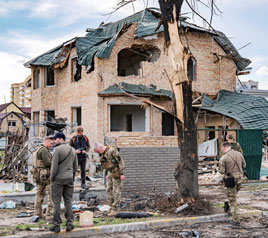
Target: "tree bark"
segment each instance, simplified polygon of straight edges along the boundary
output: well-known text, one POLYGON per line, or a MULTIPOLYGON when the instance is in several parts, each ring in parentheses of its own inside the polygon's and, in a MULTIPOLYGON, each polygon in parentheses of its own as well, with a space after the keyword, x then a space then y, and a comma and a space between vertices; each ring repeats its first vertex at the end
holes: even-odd
POLYGON ((174 175, 178 186, 178 194, 182 201, 192 202, 198 197, 198 167, 197 144, 197 135, 192 108, 192 86, 190 81, 187 76, 187 62, 190 56, 181 41, 179 34, 179 28, 178 21, 183 0, 159 0, 159 4, 161 10, 164 29, 165 43, 169 58, 171 69, 170 81, 174 97, 174 106, 177 119, 175 117, 178 135, 178 143, 180 150, 180 159, 175 169, 174 175))

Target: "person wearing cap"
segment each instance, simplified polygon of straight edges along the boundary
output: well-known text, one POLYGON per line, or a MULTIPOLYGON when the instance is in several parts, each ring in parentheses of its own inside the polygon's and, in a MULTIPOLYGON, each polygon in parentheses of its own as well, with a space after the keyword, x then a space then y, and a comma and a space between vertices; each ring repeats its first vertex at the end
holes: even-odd
POLYGON ((52 224, 53 222, 53 226, 49 230, 57 233, 60 232, 60 225, 62 221, 60 214, 60 205, 62 197, 63 197, 65 207, 66 231, 70 231, 74 229, 73 222, 74 218, 72 210, 72 201, 74 185, 73 181, 73 177, 76 171, 78 165, 77 156, 75 151, 70 145, 65 142, 66 137, 63 132, 58 132, 52 137, 55 141, 55 147, 53 151, 51 171, 50 180, 51 178, 51 192, 54 210, 52 224))
POLYGON ((52 218, 52 211, 53 207, 52 206, 50 182, 50 172, 52 157, 49 151, 54 142, 54 140, 49 137, 46 137, 43 142, 36 150, 34 153, 33 158, 34 162, 34 166, 37 172, 34 177, 34 179, 36 183, 36 193, 34 207, 34 214, 35 216, 39 216, 41 218, 43 217, 42 206, 44 199, 45 195, 47 195, 47 206, 45 219, 47 220, 51 220, 52 218))
POLYGON ((239 143, 235 141, 233 136, 232 134, 228 134, 226 137, 226 138, 228 142, 231 146, 231 149, 235 151, 237 151, 243 154, 242 148, 241 147, 239 143))
POLYGON ((83 134, 84 131, 82 126, 78 126, 76 129, 76 135, 72 137, 72 138, 70 141, 70 145, 75 149, 78 159, 78 165, 80 166, 81 176, 81 187, 82 189, 86 189, 87 188, 86 183, 86 172, 87 154, 88 150, 89 152, 90 146, 87 136, 83 134))

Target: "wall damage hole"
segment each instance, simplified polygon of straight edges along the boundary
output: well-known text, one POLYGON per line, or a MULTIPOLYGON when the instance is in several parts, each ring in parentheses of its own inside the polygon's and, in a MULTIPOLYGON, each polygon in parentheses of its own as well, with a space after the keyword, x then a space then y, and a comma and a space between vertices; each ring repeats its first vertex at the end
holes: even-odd
POLYGON ((160 49, 154 46, 150 45, 132 45, 131 48, 126 48, 121 50, 118 54, 118 76, 141 75, 142 64, 140 63, 143 61, 151 62, 152 63, 158 60, 161 52, 160 49))

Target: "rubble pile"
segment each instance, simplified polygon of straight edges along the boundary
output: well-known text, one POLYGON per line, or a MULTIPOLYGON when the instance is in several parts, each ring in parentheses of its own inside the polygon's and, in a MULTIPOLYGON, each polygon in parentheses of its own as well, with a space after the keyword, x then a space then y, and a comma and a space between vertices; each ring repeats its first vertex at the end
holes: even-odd
POLYGON ((0 179, 10 180, 14 183, 15 182, 23 182, 27 181, 27 176, 28 166, 27 161, 28 147, 28 143, 23 143, 24 139, 22 135, 17 133, 16 135, 15 133, 8 137, 9 144, 6 148, 4 152, 4 156, 1 159, 1 164, 0 179))
POLYGON ((188 204, 181 204, 180 200, 178 196, 175 192, 161 193, 155 193, 149 192, 151 193, 137 193, 123 198, 121 205, 121 210, 132 211, 155 212, 155 213, 170 214, 179 213, 183 215, 191 214, 189 215, 197 214, 195 215, 204 214, 212 214, 213 208, 211 204, 209 203, 209 199, 203 196, 199 196, 199 197, 194 203, 188 204), (184 209, 177 209, 181 207, 184 207, 184 209), (175 212, 179 210, 181 212, 175 212))

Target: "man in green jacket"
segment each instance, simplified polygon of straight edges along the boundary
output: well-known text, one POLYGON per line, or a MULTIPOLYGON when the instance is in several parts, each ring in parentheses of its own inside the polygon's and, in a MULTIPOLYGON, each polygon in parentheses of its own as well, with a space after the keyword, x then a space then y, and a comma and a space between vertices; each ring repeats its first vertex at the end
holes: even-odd
POLYGON ((34 153, 34 166, 37 170, 38 171, 36 180, 36 194, 34 208, 34 214, 35 216, 39 216, 41 218, 43 217, 42 210, 42 206, 44 199, 45 195, 47 195, 47 200, 46 217, 44 217, 48 220, 52 220, 52 206, 50 182, 50 177, 49 179, 50 173, 51 163, 52 157, 49 151, 49 149, 53 144, 54 141, 49 137, 46 137, 43 142, 37 149, 36 152, 35 150, 36 156, 34 153))
POLYGON ((60 225, 62 221, 60 214, 60 204, 63 196, 65 208, 66 227, 66 231, 70 231, 74 229, 73 222, 74 218, 72 210, 72 201, 74 185, 73 181, 73 177, 77 169, 78 164, 77 157, 74 149, 70 145, 65 142, 66 137, 63 132, 58 132, 51 138, 55 139, 56 146, 53 152, 53 155, 50 180, 51 178, 51 192, 53 204, 54 211, 53 216, 53 225, 49 230, 57 233, 60 232, 60 225))

